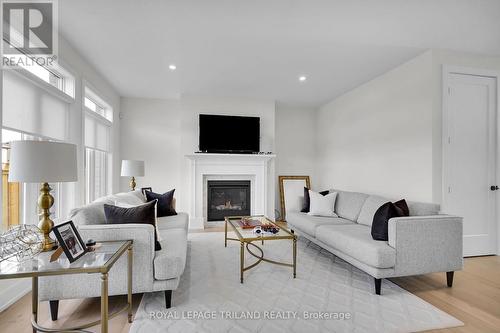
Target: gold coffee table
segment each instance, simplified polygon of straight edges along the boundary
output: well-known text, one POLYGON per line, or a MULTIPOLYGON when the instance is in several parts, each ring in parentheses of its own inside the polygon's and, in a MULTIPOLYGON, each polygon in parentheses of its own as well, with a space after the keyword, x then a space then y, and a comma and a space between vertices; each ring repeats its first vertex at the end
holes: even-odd
POLYGON ((50 257, 53 252, 43 252, 29 260, 22 262, 18 262, 6 260, 0 262, 0 280, 7 279, 32 277, 32 322, 33 332, 72 332, 81 331, 85 329, 101 323, 101 332, 108 333, 108 321, 118 314, 124 311, 128 311, 128 322, 132 323, 132 274, 133 240, 126 240, 122 241, 111 241, 97 242, 103 244, 93 252, 87 253, 73 263, 69 263, 65 256, 61 256, 57 261, 50 262, 50 257), (93 273, 101 275, 101 320, 96 321, 75 327, 53 328, 55 329, 42 327, 38 323, 38 277, 73 274, 91 274, 93 273), (127 305, 116 312, 110 315, 108 311, 108 275, 110 270, 119 258, 127 252, 128 260, 128 269, 127 274, 128 284, 127 305))
POLYGON ((265 216, 247 216, 245 217, 240 216, 236 217, 225 217, 225 247, 227 247, 227 240, 240 241, 240 282, 243 283, 243 279, 244 271, 251 269, 263 261, 274 264, 291 267, 293 268, 293 277, 296 278, 296 256, 297 252, 296 245, 297 237, 294 233, 289 231, 285 228, 281 227, 265 216), (261 245, 264 245, 264 241, 275 241, 278 240, 292 240, 293 263, 280 262, 264 258, 264 250, 253 242, 261 242, 261 245), (247 229, 243 229, 238 222, 243 218, 254 220, 258 220, 263 224, 269 224, 279 228, 279 232, 275 234, 257 234, 253 232, 253 228, 247 229), (244 252, 245 247, 251 255, 258 259, 255 263, 245 267, 244 252), (238 238, 228 238, 228 225, 230 225, 237 237, 238 238), (249 246, 259 251, 259 254, 252 251, 249 246))

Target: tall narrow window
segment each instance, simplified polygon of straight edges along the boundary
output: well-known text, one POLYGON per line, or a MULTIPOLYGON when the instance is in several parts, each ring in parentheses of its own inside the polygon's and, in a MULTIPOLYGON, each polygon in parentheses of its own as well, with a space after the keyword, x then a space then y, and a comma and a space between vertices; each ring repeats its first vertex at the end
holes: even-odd
MULTIPOLYGON (((43 87, 44 77, 28 75, 24 72, 4 71, 3 75, 2 104, 2 176, 4 181, 8 181, 9 143, 15 140, 36 140, 67 141, 69 135, 70 101, 54 87, 43 87)), ((38 224, 39 214, 37 203, 40 184, 21 183, 17 185, 8 185, 4 186, 9 192, 4 194, 3 207, 9 207, 7 216, 3 216, 2 228, 7 228, 15 223, 38 224)), ((59 184, 51 184, 56 203, 51 210, 53 219, 65 216, 75 204, 69 200, 60 200, 59 197, 72 198, 74 190, 69 187, 63 187, 59 184)))
POLYGON ((86 203, 91 202, 95 199, 109 194, 111 186, 111 135, 113 120, 111 107, 101 98, 88 88, 85 88, 84 104, 85 114, 85 119, 84 123, 85 129, 84 133, 85 149, 85 175, 86 203))

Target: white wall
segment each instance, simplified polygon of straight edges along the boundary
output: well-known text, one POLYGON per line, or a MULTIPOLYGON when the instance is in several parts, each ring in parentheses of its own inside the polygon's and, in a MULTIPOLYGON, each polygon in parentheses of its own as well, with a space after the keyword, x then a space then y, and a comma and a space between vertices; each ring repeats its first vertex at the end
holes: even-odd
MULTIPOLYGON (((181 114, 178 100, 143 99, 139 98, 121 98, 121 155, 123 159, 145 160, 145 177, 136 178, 137 187, 144 187, 151 186, 153 190, 162 193, 174 188, 178 191, 183 187, 180 176, 183 157, 181 153, 181 114)), ((129 177, 121 177, 121 190, 126 191, 129 187, 129 177)), ((178 201, 178 205, 183 204, 178 201)))
POLYGON ((432 201, 433 162, 432 147, 433 114, 432 109, 432 54, 427 52, 381 76, 350 91, 321 108, 317 114, 317 135, 316 146, 317 152, 316 173, 320 180, 320 188, 335 188, 373 193, 397 198, 402 197, 412 200, 432 201))
MULTIPOLYGON (((315 172, 316 148, 316 109, 308 108, 300 108, 283 105, 277 105, 276 114, 275 151, 277 155, 276 162, 276 175, 306 175, 310 176, 312 188, 316 189, 318 182, 315 172)), ((276 176, 276 195, 275 197, 276 209, 280 209, 279 186, 276 176)))
POLYGON ((320 108, 317 114, 317 167, 315 171, 321 181, 321 187, 328 186, 410 199, 441 203, 442 194, 442 65, 457 66, 500 71, 500 57, 485 56, 444 50, 429 50, 423 54, 367 83, 358 87, 320 108))
MULTIPOLYGON (((123 158, 144 160, 146 165, 146 177, 137 179, 139 186, 151 186, 155 191, 162 192, 176 187, 177 209, 188 212, 189 204, 189 160, 184 156, 198 151, 198 117, 199 113, 210 114, 221 114, 251 116, 257 116, 261 118, 261 150, 273 152, 275 143, 275 106, 274 101, 261 101, 237 98, 184 96, 177 100, 163 100, 128 98, 122 98, 121 143, 121 153, 123 158)), ((269 190, 270 200, 268 204, 270 212, 274 212, 274 183, 271 182, 269 190)), ((121 191, 128 190, 128 179, 121 179, 121 191)), ((271 163, 269 178, 275 179, 274 163, 271 163)))
POLYGON ((315 142, 316 130, 316 109, 310 108, 300 108, 278 105, 276 109, 275 153, 279 156, 276 161, 276 169, 277 175, 309 175, 314 185, 315 180, 314 169, 316 153, 316 146, 315 142))

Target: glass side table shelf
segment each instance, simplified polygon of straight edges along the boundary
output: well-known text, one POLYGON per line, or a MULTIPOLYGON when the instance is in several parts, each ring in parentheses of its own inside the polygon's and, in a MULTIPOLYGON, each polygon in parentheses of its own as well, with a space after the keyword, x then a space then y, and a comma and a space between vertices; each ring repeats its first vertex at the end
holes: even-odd
POLYGON ((63 255, 56 261, 50 263, 50 257, 54 251, 40 253, 31 259, 22 262, 18 262, 13 259, 0 262, 0 280, 5 279, 25 278, 28 277, 32 278, 32 322, 33 332, 42 332, 79 331, 96 325, 101 323, 101 332, 108 333, 108 321, 118 314, 124 311, 128 311, 128 320, 132 323, 132 274, 133 240, 126 240, 124 241, 113 241, 97 242, 102 245, 94 251, 87 253, 76 261, 72 263, 63 255), (76 327, 67 327, 55 329, 41 327, 38 323, 38 278, 45 276, 65 275, 67 274, 101 274, 101 319, 93 322, 76 327), (127 251, 128 259, 128 272, 127 276, 128 282, 127 305, 121 309, 110 315, 108 309, 108 275, 110 270, 116 262, 127 251))

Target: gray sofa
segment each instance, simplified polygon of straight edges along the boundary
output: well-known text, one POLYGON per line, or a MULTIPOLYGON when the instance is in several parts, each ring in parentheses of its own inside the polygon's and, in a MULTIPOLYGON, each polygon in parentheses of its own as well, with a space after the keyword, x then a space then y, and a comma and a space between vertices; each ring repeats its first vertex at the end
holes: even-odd
POLYGON ((299 234, 374 277, 376 295, 380 295, 381 279, 386 278, 424 274, 434 272, 447 272, 447 283, 450 288, 453 282, 453 272, 463 268, 462 242, 462 218, 457 216, 439 215, 439 205, 414 202, 408 202, 410 216, 390 219, 388 225, 389 241, 377 241, 372 239, 371 232, 371 226, 375 212, 380 206, 389 201, 395 201, 383 197, 361 193, 336 190, 330 190, 338 193, 335 205, 335 211, 338 217, 325 217, 313 216, 295 211, 286 211, 286 219, 289 227, 299 234))
MULTIPOLYGON (((144 197, 140 191, 121 193, 101 198, 85 206, 72 210, 70 218, 78 228, 83 240, 92 239, 97 241, 112 240, 133 240, 133 293, 138 293, 158 291, 165 291, 165 300, 167 309, 171 306, 172 291, 177 288, 186 263, 188 223, 188 214, 180 212, 176 216, 160 217, 157 221, 157 227, 159 234, 159 240, 162 248, 159 252, 154 250, 154 226, 145 224, 106 224, 103 204, 116 204, 137 205, 145 203, 144 197)), ((101 292, 99 273, 86 275, 78 274, 40 278, 39 284, 39 296, 41 301, 49 300, 53 320, 57 319, 58 300, 80 298, 99 297, 101 292)), ((125 255, 116 262, 109 274, 109 295, 116 295, 127 294, 127 256, 125 255)))

